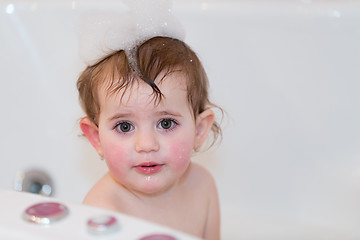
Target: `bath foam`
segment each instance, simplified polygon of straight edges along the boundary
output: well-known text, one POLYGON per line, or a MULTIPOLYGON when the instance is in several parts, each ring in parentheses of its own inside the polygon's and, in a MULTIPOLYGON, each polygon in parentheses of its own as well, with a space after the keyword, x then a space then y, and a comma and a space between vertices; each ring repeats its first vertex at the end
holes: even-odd
POLYGON ((181 24, 171 12, 172 0, 119 0, 119 4, 124 4, 123 11, 119 12, 89 11, 82 16, 79 26, 79 52, 81 60, 87 65, 90 66, 96 63, 105 56, 115 51, 121 50, 125 50, 129 58, 131 58, 131 50, 140 44, 149 39, 156 36, 162 36, 175 38, 180 40, 184 40, 185 36, 184 28, 181 24))

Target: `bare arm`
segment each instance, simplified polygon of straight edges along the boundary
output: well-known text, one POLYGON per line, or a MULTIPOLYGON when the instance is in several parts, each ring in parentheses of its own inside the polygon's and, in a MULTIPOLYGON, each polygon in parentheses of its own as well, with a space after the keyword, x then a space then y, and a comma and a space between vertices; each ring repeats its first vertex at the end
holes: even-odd
POLYGON ((220 211, 218 194, 214 180, 213 180, 211 176, 211 181, 209 195, 210 196, 208 208, 208 214, 206 222, 206 224, 204 232, 204 239, 207 240, 219 240, 220 238, 220 211))

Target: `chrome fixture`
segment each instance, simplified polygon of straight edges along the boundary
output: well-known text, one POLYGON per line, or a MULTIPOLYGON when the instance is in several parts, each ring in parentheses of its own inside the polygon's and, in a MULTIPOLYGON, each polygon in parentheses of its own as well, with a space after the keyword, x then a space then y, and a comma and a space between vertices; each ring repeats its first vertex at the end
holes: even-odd
POLYGON ((38 169, 29 169, 31 170, 22 171, 18 171, 15 178, 14 187, 15 190, 18 191, 28 192, 45 196, 52 196, 53 194, 53 182, 51 178, 47 173, 42 170, 38 169))

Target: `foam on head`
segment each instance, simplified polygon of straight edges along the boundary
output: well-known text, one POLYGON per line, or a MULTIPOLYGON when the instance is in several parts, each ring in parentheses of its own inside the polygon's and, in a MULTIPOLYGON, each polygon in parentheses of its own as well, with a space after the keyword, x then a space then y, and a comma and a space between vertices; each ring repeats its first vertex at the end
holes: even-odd
POLYGON ((90 66, 96 63, 105 56, 115 51, 124 50, 127 54, 131 63, 131 50, 135 47, 149 39, 156 36, 162 36, 175 38, 183 41, 185 37, 185 31, 181 24, 172 14, 171 10, 172 4, 172 0, 122 0, 121 3, 125 4, 123 12, 105 12, 95 11, 86 13, 83 17, 80 23, 79 38, 79 50, 80 56, 86 65, 90 66))

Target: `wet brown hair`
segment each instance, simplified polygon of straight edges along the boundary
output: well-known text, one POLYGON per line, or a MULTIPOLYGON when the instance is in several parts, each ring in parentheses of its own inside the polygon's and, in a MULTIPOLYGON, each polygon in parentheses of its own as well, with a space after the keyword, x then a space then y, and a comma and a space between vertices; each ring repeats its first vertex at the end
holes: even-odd
MULTIPOLYGON (((139 46, 127 52, 120 50, 106 56, 95 64, 87 67, 80 76, 77 82, 77 88, 79 92, 79 99, 83 109, 88 117, 97 125, 100 112, 100 107, 99 100, 97 96, 100 87, 105 86, 108 94, 114 94, 124 90, 123 93, 137 81, 145 81, 153 90, 153 95, 155 102, 159 103, 163 96, 161 92, 155 83, 155 79, 160 82, 169 74, 175 71, 180 71, 186 78, 188 102, 193 112, 195 119, 198 114, 210 107, 218 107, 210 102, 208 94, 209 85, 207 76, 199 59, 189 46, 179 40, 166 37, 155 37, 148 40, 139 46), (157 79, 160 75, 162 79, 157 79)), ((221 129, 218 123, 215 121, 212 127, 214 142, 221 133, 221 129)))

